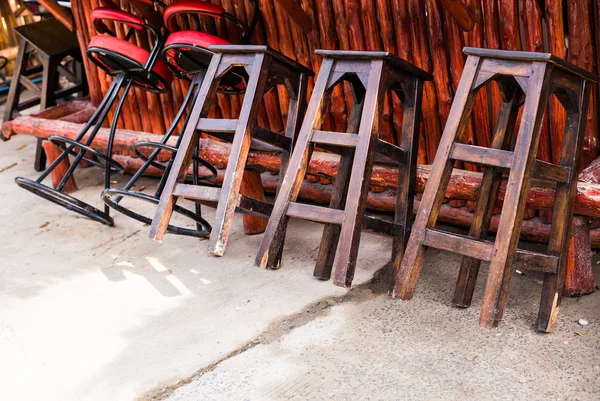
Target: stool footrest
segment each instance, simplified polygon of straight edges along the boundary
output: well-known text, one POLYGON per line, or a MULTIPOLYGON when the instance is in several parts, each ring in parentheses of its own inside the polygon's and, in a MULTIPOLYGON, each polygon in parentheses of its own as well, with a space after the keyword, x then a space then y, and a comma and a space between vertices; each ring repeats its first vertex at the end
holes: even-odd
POLYGON ((548 273, 556 274, 558 269, 559 257, 520 249, 516 253, 515 263, 520 269, 548 273))
POLYGON ((210 132, 223 132, 234 133, 237 127, 238 121, 237 119, 223 119, 205 118, 201 118, 197 125, 197 129, 201 131, 210 132))
MULTIPOLYGON (((492 256, 494 246, 493 242, 482 240, 476 240, 462 235, 444 232, 433 229, 427 229, 425 238, 423 245, 438 249, 444 250, 481 260, 489 262, 492 256)), ((522 269, 547 273, 556 273, 558 267, 559 257, 520 249, 518 249, 515 258, 515 265, 522 269)))
MULTIPOLYGON (((173 196, 175 196, 194 201, 212 207, 217 207, 221 193, 221 188, 186 184, 177 184, 174 189, 173 196)), ((269 217, 273 207, 272 205, 262 201, 242 195, 238 195, 236 202, 236 211, 246 214, 262 217, 269 217)))
MULTIPOLYGON (((459 160, 477 165, 492 166, 509 169, 512 166, 513 152, 498 149, 486 148, 458 143, 454 143, 449 159, 459 160)), ((568 183, 570 175, 570 168, 559 165, 546 162, 540 160, 536 160, 534 166, 533 174, 534 178, 558 182, 568 183)))
POLYGON ((252 138, 267 143, 270 145, 275 146, 283 150, 292 151, 292 143, 291 139, 283 135, 269 130, 262 127, 255 127, 252 133, 252 138))
POLYGON ((334 209, 324 207, 291 202, 290 202, 287 209, 286 215, 292 217, 324 223, 335 224, 341 225, 344 217, 344 210, 334 209))
POLYGON ((397 224, 391 221, 381 219, 369 216, 364 216, 363 221, 362 228, 366 231, 374 234, 393 237, 397 237, 401 236, 403 227, 401 224, 397 224))
POLYGON ((181 183, 176 185, 173 192, 173 196, 179 197, 191 200, 195 200, 218 201, 220 196, 221 189, 216 187, 212 187, 197 185, 183 184, 181 183))
POLYGON ((448 251, 481 260, 487 261, 491 260, 494 244, 488 241, 476 240, 463 235, 445 232, 433 229, 427 229, 423 245, 434 248, 448 251))
POLYGON ((568 183, 569 181, 571 170, 570 168, 546 162, 540 160, 536 160, 535 162, 533 174, 534 178, 545 180, 553 181, 557 182, 568 183))
POLYGON ((378 139, 376 145, 376 152, 384 156, 386 160, 403 165, 408 165, 408 152, 401 148, 389 142, 378 139))
POLYGON ((312 136, 311 142, 329 145, 345 147, 355 147, 357 143, 358 139, 358 135, 354 134, 342 133, 318 130, 314 130, 312 136))

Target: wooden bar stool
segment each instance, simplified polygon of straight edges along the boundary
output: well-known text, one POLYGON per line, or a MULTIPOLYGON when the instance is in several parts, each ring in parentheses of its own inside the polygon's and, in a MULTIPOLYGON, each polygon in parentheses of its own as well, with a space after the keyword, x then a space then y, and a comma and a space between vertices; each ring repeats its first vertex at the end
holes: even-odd
POLYGON ((406 62, 386 52, 340 51, 316 50, 324 58, 290 164, 276 200, 267 228, 255 261, 258 267, 279 269, 287 224, 290 217, 295 217, 325 223, 324 230, 314 275, 320 279, 329 279, 334 265, 334 285, 350 286, 353 279, 362 228, 375 233, 394 237, 393 257, 398 265, 402 257, 406 234, 410 229, 412 214, 423 80, 432 80, 431 75, 406 62), (342 154, 329 208, 295 203, 315 145, 342 154), (395 218, 393 222, 366 216, 365 211, 372 170, 376 154, 399 166, 399 175, 395 218), (346 133, 330 132, 320 130, 330 93, 342 80, 350 83, 355 98, 346 133), (384 96, 387 90, 397 93, 404 106, 403 130, 401 144, 397 146, 379 139, 379 119, 382 109, 384 96))
POLYGON ((217 208, 216 217, 209 240, 208 253, 221 257, 224 253, 233 217, 235 211, 263 217, 269 217, 272 206, 267 203, 241 195, 240 190, 243 175, 250 147, 261 144, 282 152, 281 178, 285 170, 297 131, 298 123, 302 118, 305 99, 307 76, 314 74, 309 69, 265 46, 241 45, 215 45, 208 48, 214 53, 203 82, 192 108, 189 120, 159 201, 150 232, 150 238, 160 241, 164 237, 175 205, 179 197, 188 199, 217 208), (222 186, 218 188, 183 183, 201 132, 232 142, 232 146, 222 186), (264 93, 277 85, 284 85, 291 99, 289 109, 285 135, 275 133, 257 125, 257 115, 264 93), (207 115, 223 82, 235 82, 238 77, 244 77, 243 82, 235 85, 246 88, 239 119, 209 119, 207 115))
MULTIPOLYGON (((4 114, 4 122, 9 121, 20 115, 20 112, 39 104, 41 109, 56 105, 58 100, 77 93, 87 95, 87 83, 82 62, 82 57, 76 34, 71 32, 55 19, 51 18, 46 20, 16 27, 15 31, 20 39, 18 53, 4 114), (41 61, 41 66, 29 68, 29 62, 36 53, 41 61), (41 71, 42 75, 41 85, 37 85, 32 79, 32 75, 41 71), (26 87, 34 96, 21 102, 21 95, 26 87), (59 81, 61 75, 73 84, 61 88, 59 81), (71 57, 70 67, 60 63, 68 57, 71 57)), ((46 163, 46 158, 42 146, 42 139, 38 139, 34 167, 36 171, 42 171, 46 163)))
POLYGON ((412 297, 422 265, 425 246, 464 254, 454 297, 455 306, 466 307, 470 304, 481 260, 491 262, 479 323, 488 327, 496 327, 502 318, 513 262, 521 268, 545 273, 537 326, 540 331, 551 331, 556 319, 561 300, 569 237, 580 162, 591 81, 597 82, 597 77, 550 54, 465 48, 468 58, 418 211, 393 292, 395 298, 408 299, 412 297), (451 174, 455 159, 485 167, 474 216, 468 237, 435 229, 436 220, 451 174), (528 192, 533 177, 556 183, 556 196, 547 255, 517 249, 528 192), (497 81, 502 95, 502 104, 489 149, 460 143, 479 89, 491 81, 497 81), (550 94, 554 94, 566 110, 567 119, 559 165, 535 160, 544 111, 550 94), (507 188, 495 242, 489 242, 486 238, 502 175, 504 170, 509 170, 507 188), (513 151, 509 150, 519 109, 523 104, 523 113, 513 151))

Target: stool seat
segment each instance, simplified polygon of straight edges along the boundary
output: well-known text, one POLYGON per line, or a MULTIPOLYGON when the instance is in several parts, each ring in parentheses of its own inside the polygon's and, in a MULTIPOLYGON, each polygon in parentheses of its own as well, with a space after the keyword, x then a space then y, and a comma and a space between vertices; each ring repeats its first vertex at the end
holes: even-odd
POLYGON ((157 92, 165 92, 169 87, 173 78, 172 74, 164 62, 158 59, 149 74, 144 67, 150 54, 148 51, 122 39, 110 36, 94 36, 90 42, 87 52, 89 58, 98 66, 109 74, 114 75, 124 71, 131 73, 139 72, 139 74, 134 74, 133 85, 145 90, 157 92))
POLYGON ((23 40, 29 43, 38 51, 50 56, 64 57, 70 55, 79 53, 79 46, 76 34, 70 31, 66 28, 58 21, 52 18, 33 23, 20 26, 14 28, 15 33, 23 40))

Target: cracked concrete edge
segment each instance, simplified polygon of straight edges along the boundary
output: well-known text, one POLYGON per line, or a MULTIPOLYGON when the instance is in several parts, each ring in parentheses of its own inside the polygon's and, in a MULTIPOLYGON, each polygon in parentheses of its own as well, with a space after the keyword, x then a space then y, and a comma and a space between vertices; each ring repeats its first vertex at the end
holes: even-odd
POLYGON ((177 389, 190 383, 199 377, 214 370, 223 362, 259 345, 268 345, 278 340, 296 328, 303 326, 316 319, 325 315, 330 308, 336 305, 352 302, 359 303, 367 301, 380 294, 388 293, 388 280, 392 265, 389 263, 375 272, 370 280, 351 288, 346 294, 342 295, 325 297, 308 305, 298 312, 281 318, 274 321, 258 335, 249 341, 218 360, 198 370, 188 377, 169 385, 160 385, 138 397, 136 401, 160 401, 164 400, 174 393, 177 389))

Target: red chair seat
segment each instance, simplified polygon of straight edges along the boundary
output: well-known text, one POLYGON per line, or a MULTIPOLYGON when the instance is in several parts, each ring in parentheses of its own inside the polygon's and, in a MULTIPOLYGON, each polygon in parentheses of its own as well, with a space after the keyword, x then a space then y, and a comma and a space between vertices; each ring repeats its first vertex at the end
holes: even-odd
POLYGON ((231 44, 228 41, 213 35, 197 31, 185 30, 170 34, 165 44, 164 57, 167 64, 177 75, 187 75, 195 73, 200 69, 205 69, 208 65, 213 54, 208 49, 209 46, 218 44, 223 45, 231 44), (183 53, 197 53, 195 54, 185 54, 183 53))
MULTIPOLYGON (((200 71, 207 69, 213 54, 208 48, 210 45, 229 45, 230 43, 223 39, 207 33, 196 31, 185 30, 173 33, 167 39, 163 52, 163 56, 166 64, 179 76, 188 78, 200 71)), ((218 90, 223 93, 243 93, 246 88, 246 74, 243 69, 237 68, 230 71, 222 78, 220 86, 218 90)))
POLYGON ((143 89, 162 92, 167 90, 172 82, 173 76, 169 69, 161 59, 157 60, 154 65, 149 75, 143 68, 149 56, 149 52, 125 40, 110 36, 94 36, 90 42, 88 48, 88 55, 93 62, 109 74, 124 71, 134 75, 133 84, 143 89))

